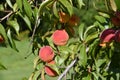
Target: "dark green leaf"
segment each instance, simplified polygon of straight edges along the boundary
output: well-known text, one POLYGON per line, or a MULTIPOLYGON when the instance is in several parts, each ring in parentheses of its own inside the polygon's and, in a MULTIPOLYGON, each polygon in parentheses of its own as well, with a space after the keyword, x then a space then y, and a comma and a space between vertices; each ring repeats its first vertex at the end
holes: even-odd
POLYGON ((120 0, 114 0, 118 10, 120 10, 120 0))
POLYGON ((70 17, 73 13, 73 8, 71 4, 69 4, 71 3, 67 1, 69 0, 59 0, 60 3, 66 8, 70 15, 70 17))
POLYGON ((26 15, 31 19, 32 17, 32 11, 30 3, 29 4, 27 0, 23 0, 23 4, 26 15))
POLYGON ((27 25, 27 27, 31 30, 32 30, 31 25, 31 23, 29 19, 26 15, 21 15, 23 14, 19 13, 19 16, 24 20, 27 25))

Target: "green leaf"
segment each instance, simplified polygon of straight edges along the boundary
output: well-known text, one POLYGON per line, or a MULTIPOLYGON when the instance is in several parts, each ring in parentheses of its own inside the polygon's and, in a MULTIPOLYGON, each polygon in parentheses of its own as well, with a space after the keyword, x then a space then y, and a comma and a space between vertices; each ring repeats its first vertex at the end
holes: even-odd
POLYGON ((12 8, 13 8, 13 4, 12 6, 11 0, 6 0, 7 4, 12 8))
POLYGON ((1 33, 4 38, 6 42, 8 41, 7 36, 5 29, 1 23, 0 26, 0 35, 1 33))
POLYGON ((0 70, 6 70, 7 69, 1 62, 0 65, 0 70))
POLYGON ((55 1, 53 5, 53 12, 56 17, 59 18, 59 17, 56 5, 57 3, 57 1, 55 1))
POLYGON ((93 39, 97 38, 99 33, 97 32, 93 32, 93 33, 88 35, 85 40, 86 43, 90 43, 88 42, 93 41, 93 39))
POLYGON ((91 26, 90 26, 85 30, 84 35, 84 39, 86 39, 87 35, 88 32, 92 29, 96 27, 97 26, 93 25, 91 26))
POLYGON ((19 31, 20 29, 19 25, 17 21, 13 20, 9 21, 11 20, 8 20, 7 24, 12 27, 13 27, 13 28, 15 31, 17 35, 19 35, 19 31))
POLYGON ((11 47, 17 51, 18 51, 16 47, 15 42, 14 43, 12 36, 11 35, 11 31, 12 30, 8 29, 7 34, 10 44, 11 47))
POLYGON ((70 17, 73 13, 73 8, 71 4, 70 4, 68 0, 59 0, 60 3, 66 8, 70 15, 70 17))
POLYGON ((96 15, 95 18, 97 20, 101 23, 106 23, 107 22, 105 18, 101 16, 96 15))
POLYGON ((85 66, 87 62, 87 56, 86 49, 86 45, 85 44, 81 44, 80 49, 80 55, 79 56, 80 60, 79 60, 81 64, 81 65, 85 67, 85 66))
POLYGON ((41 13, 43 9, 44 8, 50 3, 54 0, 46 0, 44 1, 40 4, 39 11, 39 13, 41 13))
POLYGON ((83 40, 84 40, 84 37, 83 36, 85 24, 84 23, 80 23, 82 24, 80 25, 78 30, 80 39, 83 40))
POLYGON ((83 3, 83 0, 77 0, 77 1, 80 9, 83 8, 81 7, 86 5, 83 3))
POLYGON ((120 0, 114 0, 118 10, 120 10, 120 0))
POLYGON ((31 25, 30 19, 25 15, 23 15, 20 13, 18 13, 19 15, 24 21, 27 25, 27 27, 31 30, 32 30, 31 25))
POLYGON ((30 3, 29 4, 27 0, 23 0, 23 4, 26 15, 31 19, 32 17, 32 11, 30 3))
POLYGON ((22 8, 23 4, 23 0, 16 0, 17 5, 21 12, 24 10, 22 8))

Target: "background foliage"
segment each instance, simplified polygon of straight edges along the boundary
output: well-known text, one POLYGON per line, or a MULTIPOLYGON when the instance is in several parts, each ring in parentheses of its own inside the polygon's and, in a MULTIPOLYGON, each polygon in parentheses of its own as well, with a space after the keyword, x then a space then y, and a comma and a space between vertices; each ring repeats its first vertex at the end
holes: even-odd
MULTIPOLYGON (((120 63, 118 62, 120 58, 119 55, 119 43, 114 42, 111 42, 109 46, 103 47, 100 46, 100 39, 99 37, 101 32, 106 29, 111 28, 120 29, 118 28, 111 23, 111 15, 114 15, 115 10, 120 10, 120 6, 119 5, 120 1, 118 0, 64 0, 1 0, 0 3, 0 34, 4 38, 4 42, 0 43, 0 47, 7 47, 9 46, 18 52, 20 52, 19 47, 18 49, 15 41, 21 41, 28 37, 30 44, 25 47, 31 46, 33 48, 27 49, 29 50, 25 52, 29 55, 24 58, 28 58, 30 54, 34 54, 35 59, 34 60, 34 65, 33 72, 29 78, 29 80, 41 80, 41 78, 48 77, 52 79, 56 79, 59 77, 50 77, 45 74, 42 70, 45 65, 45 63, 40 60, 38 56, 38 52, 41 47, 46 45, 50 45, 53 48, 56 55, 54 59, 56 63, 56 65, 52 66, 53 68, 59 75, 62 74, 66 67, 75 59, 77 59, 77 61, 75 65, 70 70, 68 74, 66 74, 66 79, 69 80, 113 80, 119 80, 119 69, 120 63), (58 29, 63 29, 63 28, 67 31, 70 37, 69 41, 68 41, 67 45, 63 46, 58 46, 54 45, 51 39, 51 36, 54 31, 58 29), (74 15, 73 14, 77 15, 80 19, 80 23, 77 25, 72 27, 66 23, 62 23, 58 20, 60 19, 59 12, 62 11, 66 13, 70 16, 74 15), (60 52, 60 56, 59 57, 58 52, 60 52), (114 4, 115 2, 116 6, 114 4), (72 29, 73 31, 70 30, 72 29)), ((5 63, 0 63, 0 70, 6 69, 6 68, 3 64, 5 63)), ((22 79, 25 80, 27 79, 22 79)))

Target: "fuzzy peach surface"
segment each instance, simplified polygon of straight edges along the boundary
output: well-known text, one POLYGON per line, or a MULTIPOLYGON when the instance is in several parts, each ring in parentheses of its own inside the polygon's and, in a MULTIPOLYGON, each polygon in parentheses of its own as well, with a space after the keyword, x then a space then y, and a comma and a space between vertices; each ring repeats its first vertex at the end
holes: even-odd
POLYGON ((53 43, 56 45, 61 46, 66 44, 69 38, 69 37, 68 33, 64 30, 57 30, 53 33, 52 37, 53 43))
POLYGON ((54 56, 54 53, 51 47, 49 46, 43 46, 39 51, 39 56, 41 60, 45 62, 49 62, 53 60, 54 56))
MULTIPOLYGON (((45 66, 44 70, 45 68, 45 73, 50 76, 57 76, 56 70, 55 72, 52 68, 48 67, 50 66, 45 66)), ((55 63, 55 61, 53 60, 47 63, 49 65, 54 65, 55 63)))
POLYGON ((102 43, 111 42, 113 39, 114 41, 115 36, 115 32, 117 32, 113 29, 107 29, 103 31, 100 36, 100 40, 102 43))

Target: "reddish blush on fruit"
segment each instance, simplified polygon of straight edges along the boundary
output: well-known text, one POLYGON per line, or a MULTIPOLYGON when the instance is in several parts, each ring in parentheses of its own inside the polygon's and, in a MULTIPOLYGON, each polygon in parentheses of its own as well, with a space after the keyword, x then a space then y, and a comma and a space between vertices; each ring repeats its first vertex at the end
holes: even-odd
POLYGON ((107 29, 103 31, 100 35, 100 46, 105 46, 106 44, 107 43, 108 43, 114 40, 115 36, 115 32, 117 32, 113 29, 107 29))
POLYGON ((116 17, 120 19, 120 11, 116 11, 115 13, 116 17))
POLYGON ((67 44, 69 37, 68 33, 64 30, 56 30, 52 35, 52 40, 55 45, 62 46, 67 44))
POLYGON ((117 30, 115 34, 115 40, 116 42, 120 42, 120 30, 117 30))
MULTIPOLYGON (((45 66, 45 68, 44 69, 46 74, 52 77, 54 77, 58 75, 56 71, 54 70, 49 66, 45 66)), ((54 65, 55 63, 54 59, 53 61, 49 62, 48 64, 50 65, 54 65)))
POLYGON ((41 60, 45 62, 49 62, 53 60, 54 56, 54 53, 51 47, 49 46, 43 46, 39 51, 39 56, 41 60))
POLYGON ((80 19, 77 15, 73 14, 75 15, 72 15, 68 22, 68 25, 73 26, 77 26, 79 24, 80 20, 80 19))

